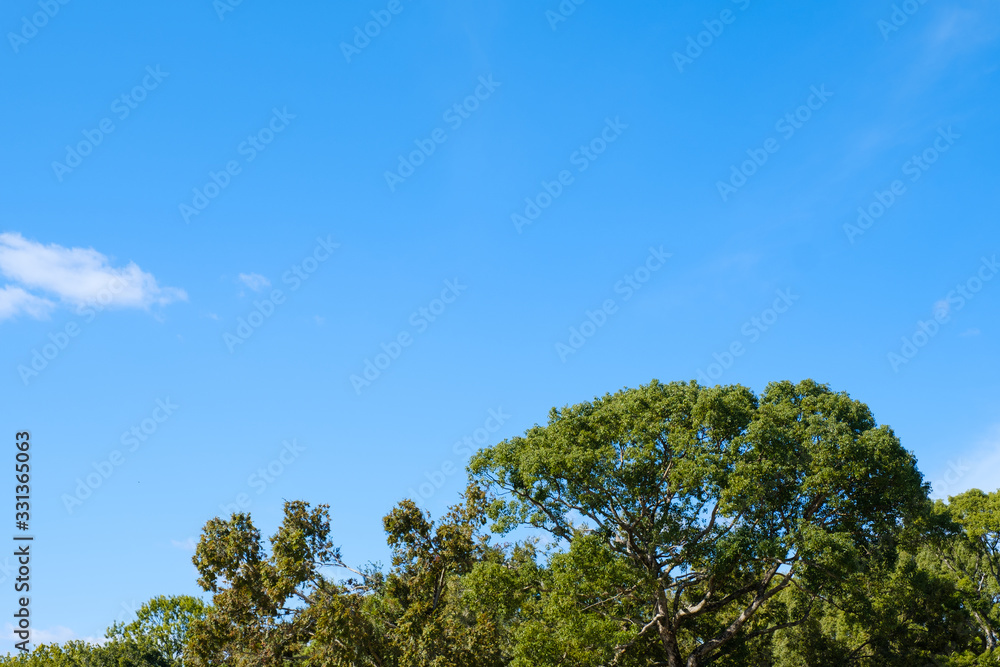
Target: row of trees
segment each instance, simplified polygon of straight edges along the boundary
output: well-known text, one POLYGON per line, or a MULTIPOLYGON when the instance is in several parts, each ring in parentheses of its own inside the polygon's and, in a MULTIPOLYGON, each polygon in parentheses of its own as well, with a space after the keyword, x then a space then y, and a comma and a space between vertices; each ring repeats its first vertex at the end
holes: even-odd
POLYGON ((209 607, 192 598, 159 598, 143 608, 133 624, 112 627, 104 647, 44 647, 0 664, 56 664, 410 667, 684 666, 1000 666, 1000 493, 971 492, 933 503, 914 459, 888 427, 877 425, 866 405, 811 381, 771 383, 760 397, 745 387, 656 382, 550 412, 548 424, 478 452, 470 463, 470 481, 460 503, 435 522, 409 499, 400 503, 383 520, 393 560, 389 568, 349 566, 331 540, 328 509, 299 501, 286 503, 284 522, 266 544, 246 513, 208 521, 194 556, 201 587, 213 597, 209 607))

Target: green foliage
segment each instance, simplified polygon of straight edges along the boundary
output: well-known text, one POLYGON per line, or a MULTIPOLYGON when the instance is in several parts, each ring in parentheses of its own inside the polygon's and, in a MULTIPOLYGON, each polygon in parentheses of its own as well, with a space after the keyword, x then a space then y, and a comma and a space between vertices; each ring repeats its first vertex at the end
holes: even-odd
POLYGON ((950 582, 920 567, 918 558, 902 551, 894 565, 870 570, 856 577, 848 593, 835 600, 819 600, 808 623, 776 633, 774 644, 775 667, 818 667, 838 662, 869 667, 910 667, 914 665, 930 665, 935 657, 968 645, 969 635, 961 599, 950 582))
POLYGON ((37 646, 33 651, 0 658, 0 665, 24 667, 178 667, 182 665, 181 656, 190 622, 205 616, 206 606, 199 599, 188 596, 165 597, 159 596, 143 604, 137 612, 137 619, 130 623, 115 623, 106 632, 107 642, 100 646, 80 641, 68 641, 61 645, 45 644, 37 646))
POLYGON ((176 665, 182 665, 181 659, 190 626, 193 621, 204 619, 209 609, 200 599, 189 596, 158 596, 143 604, 136 613, 137 619, 128 624, 116 623, 105 633, 108 638, 126 642, 150 644, 163 655, 172 659, 176 665))
POLYGON ((230 520, 212 519, 206 526, 193 559, 200 575, 199 584, 213 595, 213 607, 205 617, 191 622, 189 639, 185 651, 185 662, 192 665, 279 666, 293 659, 306 647, 316 624, 314 609, 336 588, 319 573, 320 567, 339 563, 340 556, 329 540, 329 518, 326 505, 311 511, 306 502, 286 502, 284 522, 270 541, 272 554, 266 555, 259 532, 247 514, 234 514, 230 520))
POLYGON ((1000 654, 1000 560, 1000 492, 987 493, 974 489, 949 499, 948 505, 940 501, 935 504, 927 544, 927 567, 950 579, 961 594, 980 642, 979 651, 1000 654))
MULTIPOLYGON (((877 425, 866 406, 816 383, 773 383, 760 398, 740 386, 705 388, 693 383, 653 384, 551 412, 549 423, 476 454, 470 467, 474 480, 491 490, 490 514, 500 532, 524 525, 544 530, 569 546, 570 555, 584 536, 602 545, 602 551, 588 550, 593 567, 576 560, 577 588, 592 591, 587 599, 573 599, 539 587, 535 596, 551 626, 587 628, 564 639, 548 631, 533 634, 513 652, 532 656, 523 664, 555 665, 571 654, 582 665, 654 660, 689 667, 722 657, 747 641, 802 622, 808 615, 781 621, 782 591, 795 586, 812 598, 841 595, 857 573, 893 562, 893 536, 920 512, 927 492, 913 459, 887 427, 877 425), (624 574, 615 585, 593 573, 607 567, 624 574), (605 654, 590 648, 597 634, 605 654)), ((548 565, 555 573, 563 556, 552 556, 548 565)))
POLYGON ((271 539, 269 556, 249 517, 238 513, 228 521, 214 519, 207 524, 194 558, 204 588, 213 594, 213 608, 204 619, 193 622, 186 654, 191 664, 276 666, 300 662, 309 665, 423 667, 489 667, 501 664, 499 629, 485 613, 474 613, 464 602, 464 576, 492 550, 478 529, 485 523, 482 491, 470 486, 464 503, 455 507, 436 525, 410 501, 401 502, 383 521, 393 554, 392 568, 386 576, 375 568, 355 569, 345 564, 329 539, 329 517, 325 505, 313 510, 301 502, 286 503, 283 525, 271 539), (323 566, 337 566, 352 574, 339 584, 319 572, 323 566))
POLYGON ((247 513, 207 522, 193 559, 212 606, 190 596, 156 597, 142 606, 135 621, 110 627, 103 647, 77 642, 37 647, 31 654, 0 658, 0 665, 122 667, 243 666, 402 667, 699 667, 1000 667, 1000 493, 973 490, 933 504, 913 458, 887 426, 877 424, 866 405, 811 381, 771 383, 759 397, 746 388, 653 383, 551 411, 547 424, 478 452, 470 464, 471 481, 460 502, 435 521, 409 499, 398 504, 382 521, 393 559, 389 568, 348 566, 331 540, 328 507, 287 501, 281 526, 266 544, 247 513), (493 541, 513 533, 521 539, 507 544, 493 541))
POLYGON ((30 653, 7 657, 0 657, 0 665, 12 667, 172 667, 173 661, 148 643, 115 640, 101 646, 75 641, 66 642, 62 645, 39 645, 30 653))
POLYGON ((380 599, 378 621, 392 629, 389 638, 400 667, 462 667, 503 665, 497 627, 486 613, 472 611, 462 602, 466 587, 463 580, 475 565, 494 550, 478 531, 485 523, 484 493, 476 487, 468 487, 463 504, 451 508, 436 526, 410 501, 401 502, 384 520, 389 545, 393 550, 392 570, 377 593, 380 599))

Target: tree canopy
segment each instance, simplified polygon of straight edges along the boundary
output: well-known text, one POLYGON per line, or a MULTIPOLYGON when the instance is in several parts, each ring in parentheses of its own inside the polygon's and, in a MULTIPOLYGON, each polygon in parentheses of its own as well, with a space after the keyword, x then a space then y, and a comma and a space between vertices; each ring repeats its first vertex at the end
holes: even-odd
MULTIPOLYGON (((811 600, 843 592, 846 581, 890 558, 895 534, 921 510, 926 491, 914 460, 888 428, 877 426, 867 406, 809 381, 794 385, 788 382, 771 384, 759 399, 744 387, 703 388, 695 384, 651 384, 550 413, 549 424, 480 452, 470 464, 474 479, 499 493, 489 509, 500 531, 524 524, 541 529, 567 544, 571 557, 600 560, 593 574, 602 580, 608 572, 620 572, 620 581, 584 587, 590 594, 574 596, 580 614, 610 620, 619 627, 616 643, 578 664, 633 663, 632 657, 657 660, 673 667, 700 665, 738 649, 740 644, 800 623, 811 610, 807 603, 789 617, 775 612, 788 606, 792 586, 811 600), (589 555, 577 553, 576 544, 584 545, 589 555)), ((543 664, 549 635, 544 634, 532 664, 543 664)))
POLYGON ((478 451, 470 462, 468 486, 455 505, 436 520, 410 500, 401 501, 382 521, 392 558, 389 566, 349 564, 331 533, 329 506, 286 501, 281 526, 265 541, 247 513, 212 519, 205 526, 193 559, 209 603, 190 596, 156 597, 142 606, 133 622, 111 626, 104 646, 76 642, 38 647, 31 653, 0 659, 0 665, 15 665, 445 667, 680 667, 971 666, 1000 665, 1000 492, 971 491, 933 502, 914 457, 864 403, 812 381, 771 383, 759 396, 741 385, 705 387, 693 382, 655 382, 550 411, 547 423, 478 451))

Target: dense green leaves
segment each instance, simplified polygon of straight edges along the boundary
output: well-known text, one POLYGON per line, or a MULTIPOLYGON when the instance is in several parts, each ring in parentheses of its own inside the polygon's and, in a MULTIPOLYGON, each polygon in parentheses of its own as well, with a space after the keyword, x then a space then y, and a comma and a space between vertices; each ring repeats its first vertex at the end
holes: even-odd
POLYGON ((966 609, 976 630, 983 651, 994 652, 1000 644, 1000 492, 987 493, 974 489, 950 499, 947 505, 939 501, 933 509, 932 531, 927 542, 927 565, 951 580, 961 594, 966 609))
MULTIPOLYGON (((694 667, 726 654, 736 640, 762 636, 804 621, 807 611, 792 620, 769 612, 782 604, 780 593, 794 585, 814 598, 838 594, 853 575, 892 559, 894 535, 921 510, 926 491, 914 460, 888 428, 877 426, 866 406, 809 381, 771 384, 759 399, 743 386, 705 388, 693 383, 651 384, 552 412, 548 424, 480 452, 471 463, 473 478, 491 491, 490 513, 501 532, 523 524, 537 528, 572 546, 582 539, 597 539, 637 583, 626 590, 610 586, 596 592, 597 602, 576 602, 577 611, 593 618, 605 614, 603 602, 613 599, 630 613, 609 615, 617 624, 613 653, 621 664, 633 651, 646 656, 650 635, 656 636, 660 647, 651 658, 669 665, 694 667)), ((541 597, 563 605, 566 599, 540 592, 541 597)), ((547 663, 539 654, 534 664, 559 664, 561 656, 547 663)))
POLYGON ((171 667, 176 663, 149 644, 126 641, 114 641, 102 646, 76 641, 71 641, 61 645, 40 645, 29 653, 6 658, 0 658, 0 665, 15 667, 171 667))
POLYGON ((191 622, 203 619, 210 609, 200 599, 189 596, 157 596, 144 604, 136 611, 136 619, 128 624, 115 624, 107 632, 108 638, 127 643, 141 644, 145 643, 155 648, 157 652, 179 664, 181 659, 191 622))
POLYGON ((913 457, 864 404, 812 381, 771 383, 759 397, 744 387, 655 382, 551 411, 547 424, 478 452, 470 463, 470 483, 459 503, 436 520, 408 499, 392 509, 382 522, 392 556, 390 567, 348 565, 333 542, 327 506, 288 501, 281 526, 266 542, 246 513, 207 522, 193 560, 211 605, 189 596, 154 598, 141 607, 134 622, 110 627, 103 647, 75 641, 0 660, 0 665, 160 667, 193 666, 476 667, 698 667, 828 667, 971 667, 1000 666, 1000 492, 971 491, 932 504, 913 457))
POLYGON ((28 653, 0 659, 0 665, 31 667, 176 667, 182 666, 181 655, 187 641, 190 624, 205 615, 207 607, 201 600, 188 596, 159 596, 143 604, 136 612, 136 619, 128 624, 115 623, 106 632, 107 640, 102 646, 78 641, 70 641, 60 645, 40 645, 28 653))
POLYGON ((259 533, 247 514, 235 514, 228 520, 214 519, 208 522, 193 559, 200 575, 199 582, 206 591, 213 593, 213 607, 206 617, 192 622, 186 657, 191 664, 211 664, 279 666, 295 658, 308 644, 316 626, 315 609, 337 588, 319 572, 321 567, 340 564, 339 551, 329 542, 329 517, 325 505, 312 510, 306 503, 298 501, 285 503, 285 518, 277 533, 270 539, 271 555, 267 554, 259 533))

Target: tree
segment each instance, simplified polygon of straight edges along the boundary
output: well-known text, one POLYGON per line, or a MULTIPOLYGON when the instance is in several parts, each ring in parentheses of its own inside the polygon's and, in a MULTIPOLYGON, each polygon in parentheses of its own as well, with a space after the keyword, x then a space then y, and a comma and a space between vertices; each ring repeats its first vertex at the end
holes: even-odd
POLYGON ((470 482, 460 502, 436 520, 407 499, 382 519, 392 557, 391 566, 348 567, 331 539, 328 506, 286 501, 282 524, 266 544, 247 513, 207 522, 193 559, 213 606, 191 596, 156 597, 141 606, 133 623, 112 625, 102 646, 77 641, 39 646, 32 653, 0 658, 0 666, 172 667, 222 665, 229 667, 546 667, 558 665, 589 667, 826 667, 1000 667, 1000 494, 973 490, 933 504, 913 459, 888 427, 877 424, 866 405, 811 381, 772 383, 760 397, 742 386, 706 388, 694 383, 655 382, 551 411, 548 423, 476 453, 470 465, 470 482), (493 538, 520 529, 518 541, 497 544, 493 538), (338 568, 345 578, 330 577, 327 568, 338 568))
POLYGON ((6 657, 0 656, 0 665, 7 667, 171 667, 173 663, 169 657, 161 653, 154 647, 147 643, 124 640, 116 640, 104 645, 95 645, 80 641, 70 641, 63 644, 39 645, 30 653, 6 657))
POLYGON ((759 399, 743 386, 704 388, 695 383, 653 383, 551 412, 548 423, 478 453, 469 466, 474 480, 491 491, 489 513, 501 533, 525 525, 546 531, 564 547, 549 559, 554 572, 571 562, 576 586, 539 585, 532 591, 536 631, 518 636, 513 665, 555 665, 571 653, 579 665, 664 663, 673 667, 695 667, 745 649, 750 643, 806 621, 817 598, 838 595, 858 574, 894 561, 894 536, 923 506, 927 490, 912 458, 888 427, 877 425, 868 407, 813 381, 771 383, 759 399), (805 601, 789 619, 785 591, 800 590, 805 601), (560 638, 559 630, 567 626, 591 633, 587 648, 576 637, 560 638))
POLYGON ((947 504, 939 500, 934 505, 934 522, 928 541, 931 553, 929 562, 950 578, 963 594, 966 606, 980 641, 977 653, 995 654, 994 660, 1000 664, 1000 608, 1000 492, 986 493, 976 488, 948 499, 947 504))
POLYGON ((322 665, 373 665, 399 667, 500 667, 505 664, 502 652, 501 630, 485 611, 475 612, 467 603, 465 577, 477 563, 495 553, 480 529, 485 523, 483 491, 471 485, 463 497, 464 502, 453 507, 436 523, 410 500, 403 501, 385 517, 383 523, 392 552, 392 569, 385 575, 369 572, 353 583, 352 595, 329 598, 317 608, 318 625, 311 653, 322 665))
MULTIPOLYGON (((832 664, 866 667, 906 667, 934 665, 937 658, 962 650, 969 645, 970 633, 962 596, 947 578, 923 566, 923 556, 901 551, 894 565, 870 568, 855 577, 846 594, 834 599, 818 599, 807 622, 776 633, 771 651, 774 667, 823 667, 832 664)), ((793 596, 802 597, 798 590, 790 590, 793 596)))
POLYGON ((116 623, 105 633, 108 638, 120 640, 124 642, 149 643, 163 655, 169 657, 178 665, 183 664, 181 659, 190 626, 193 621, 205 618, 209 608, 200 600, 191 596, 158 596, 143 604, 136 613, 137 618, 129 624, 116 623))
POLYGON ((500 635, 488 614, 468 612, 462 579, 492 548, 478 530, 484 523, 484 494, 471 486, 463 503, 452 508, 437 525, 411 501, 401 502, 383 521, 393 554, 393 567, 387 575, 374 566, 356 569, 344 564, 339 549, 332 546, 327 506, 311 510, 305 502, 286 502, 284 523, 271 540, 271 554, 267 554, 258 531, 247 514, 234 514, 230 520, 213 519, 207 523, 193 559, 201 575, 199 583, 213 595, 214 606, 204 618, 192 621, 186 656, 191 664, 270 667, 296 662, 312 665, 355 667, 501 667, 500 635), (351 575, 339 583, 321 573, 324 566, 337 566, 351 575))
POLYGON ((192 664, 277 667, 294 658, 307 644, 315 628, 315 619, 309 608, 327 594, 331 585, 318 570, 324 565, 340 564, 340 553, 329 540, 329 516, 325 504, 313 510, 304 501, 285 502, 285 517, 277 533, 270 539, 271 555, 266 555, 260 534, 247 514, 234 514, 229 521, 216 518, 207 523, 192 559, 200 575, 199 584, 213 595, 213 607, 204 618, 192 621, 184 657, 192 664))

